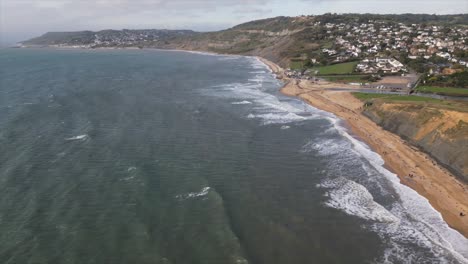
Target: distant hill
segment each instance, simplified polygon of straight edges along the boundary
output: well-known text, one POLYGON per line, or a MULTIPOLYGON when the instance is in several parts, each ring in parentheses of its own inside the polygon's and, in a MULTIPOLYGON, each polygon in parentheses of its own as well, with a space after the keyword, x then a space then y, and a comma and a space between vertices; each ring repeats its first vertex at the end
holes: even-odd
POLYGON ((285 66, 290 64, 291 60, 304 59, 310 56, 319 54, 321 49, 325 47, 331 47, 336 39, 336 35, 330 35, 330 31, 325 25, 329 23, 358 24, 376 20, 391 24, 402 23, 409 25, 415 23, 419 24, 440 25, 448 27, 455 25, 468 26, 468 14, 450 15, 409 14, 395 15, 353 14, 325 14, 317 16, 279 17, 254 21, 242 24, 229 29, 215 32, 202 33, 186 30, 108 30, 96 32, 89 31, 73 32, 49 32, 37 38, 22 42, 23 45, 62 46, 81 46, 87 48, 112 47, 130 47, 176 49, 194 50, 233 54, 256 55, 264 57, 285 66))
POLYGON ((22 42, 23 45, 41 45, 50 46, 54 45, 71 46, 78 45, 76 46, 103 47, 120 47, 137 46, 156 45, 156 43, 161 42, 168 41, 176 37, 185 36, 191 36, 195 34, 195 31, 185 30, 160 30, 156 29, 140 30, 131 30, 126 29, 122 30, 105 30, 96 32, 90 31, 66 32, 49 32, 39 37, 22 42))

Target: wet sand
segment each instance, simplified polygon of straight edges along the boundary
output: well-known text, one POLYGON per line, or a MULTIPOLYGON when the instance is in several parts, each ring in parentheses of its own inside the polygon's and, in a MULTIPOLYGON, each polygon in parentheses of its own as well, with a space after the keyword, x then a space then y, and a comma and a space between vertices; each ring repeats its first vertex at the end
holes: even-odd
MULTIPOLYGON (((429 156, 416 148, 395 134, 385 130, 369 119, 361 113, 363 103, 348 92, 327 90, 327 88, 336 88, 337 84, 326 82, 315 83, 310 81, 300 80, 302 81, 288 79, 283 73, 283 69, 277 65, 262 58, 258 58, 264 63, 281 79, 286 83, 281 92, 290 96, 297 96, 317 108, 334 114, 347 122, 353 133, 367 144, 384 159, 386 167, 397 175, 402 183, 410 187, 426 198, 436 210, 440 212, 445 221, 453 228, 468 238, 468 184, 463 183, 429 156), (464 212, 467 216, 460 216, 460 212, 464 212)), ((339 87, 344 86, 338 83, 339 87)))

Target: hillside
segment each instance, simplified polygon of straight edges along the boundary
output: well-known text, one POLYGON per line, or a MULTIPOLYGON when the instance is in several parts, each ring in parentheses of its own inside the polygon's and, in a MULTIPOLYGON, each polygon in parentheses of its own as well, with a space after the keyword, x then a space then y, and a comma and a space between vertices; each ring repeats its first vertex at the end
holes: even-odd
MULTIPOLYGON (((376 23, 376 35, 382 25, 394 25, 398 23, 408 25, 415 23, 420 23, 424 25, 437 25, 445 27, 460 25, 465 28, 468 23, 468 14, 439 16, 433 15, 415 15, 411 14, 397 15, 349 14, 340 15, 333 14, 325 14, 320 16, 278 17, 254 21, 242 24, 229 29, 215 32, 201 33, 184 30, 110 30, 95 32, 90 31, 72 32, 51 32, 39 37, 23 42, 25 46, 35 45, 48 46, 79 46, 87 48, 120 47, 164 48, 206 51, 222 53, 262 56, 286 67, 293 61, 306 61, 310 58, 317 58, 323 65, 332 63, 337 58, 324 56, 322 49, 336 46, 336 40, 352 31, 351 25, 358 26, 362 23, 376 23), (329 23, 336 25, 346 25, 347 29, 341 26, 330 27, 329 23)), ((381 51, 386 51, 384 46, 381 51)))
POLYGON ((186 36, 191 36, 197 33, 189 30, 159 30, 155 29, 141 30, 125 30, 105 30, 96 32, 90 31, 68 32, 49 32, 39 37, 22 42, 22 44, 27 46, 31 45, 48 46, 52 46, 56 45, 61 46, 78 46, 88 48, 111 47, 132 47, 155 46, 160 45, 167 41, 170 41, 177 37, 186 36))

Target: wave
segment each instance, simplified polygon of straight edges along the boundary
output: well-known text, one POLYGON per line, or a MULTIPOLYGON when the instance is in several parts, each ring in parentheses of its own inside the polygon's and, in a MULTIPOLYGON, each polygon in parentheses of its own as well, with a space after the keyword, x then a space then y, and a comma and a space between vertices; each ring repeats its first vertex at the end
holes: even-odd
POLYGON ((208 194, 211 188, 209 187, 205 187, 199 192, 193 192, 185 194, 177 195, 176 198, 177 199, 182 201, 183 200, 200 197, 205 196, 208 194))
POLYGON ((220 61, 221 60, 233 60, 246 57, 246 56, 231 54, 223 54, 205 51, 195 51, 191 50, 175 49, 164 49, 152 48, 148 50, 153 50, 167 52, 173 52, 188 53, 198 55, 207 56, 218 57, 220 61))
POLYGON ((363 219, 389 223, 398 223, 399 219, 381 205, 374 201, 372 194, 363 186, 353 181, 347 179, 343 177, 340 177, 335 179, 323 181, 318 187, 332 189, 327 193, 328 201, 324 204, 330 207, 342 210, 348 214, 357 216, 363 219))
POLYGON ((264 69, 269 70, 267 71, 271 73, 271 69, 266 65, 258 58, 254 57, 256 58, 253 60, 251 60, 251 67, 254 69, 264 69))
POLYGON ((230 60, 242 58, 244 57, 241 55, 227 54, 223 54, 211 52, 201 51, 180 50, 179 50, 175 50, 178 51, 185 52, 198 55, 208 56, 219 57, 220 60, 230 60))
POLYGON ((341 154, 348 155, 345 150, 348 150, 351 145, 347 142, 343 140, 337 139, 322 139, 319 141, 311 141, 302 147, 302 148, 301 152, 306 153, 313 152, 311 151, 316 151, 318 155, 325 156, 337 155, 341 154))
POLYGON ((82 134, 84 135, 80 135, 68 138, 65 138, 66 141, 72 141, 83 140, 81 141, 88 139, 89 136, 86 134, 82 134))
POLYGON ((273 76, 269 68, 257 58, 251 61, 253 71, 260 70, 269 70, 262 76, 253 76, 250 81, 225 84, 213 87, 209 91, 210 95, 252 102, 246 117, 250 119, 259 119, 262 125, 280 124, 284 127, 287 123, 302 122, 317 119, 329 120, 329 128, 322 133, 321 137, 308 143, 300 150, 304 153, 313 153, 327 158, 330 168, 327 180, 323 181, 319 187, 327 189, 328 199, 325 205, 366 220, 369 228, 376 232, 388 247, 384 254, 379 262, 389 263, 396 262, 406 262, 410 260, 422 260, 429 263, 436 262, 468 263, 468 240, 455 230, 451 229, 444 221, 441 216, 429 203, 426 199, 410 188, 400 183, 399 178, 384 167, 384 160, 364 143, 354 138, 342 124, 341 120, 334 115, 315 108, 300 100, 281 97, 275 95, 281 84, 276 80, 272 86, 273 76), (369 190, 370 186, 379 191, 377 195, 387 198, 391 203, 382 204, 381 199, 376 199, 369 190), (416 246, 419 251, 413 252, 411 245, 416 246), (351 179, 359 177, 359 183, 351 179), (366 177, 361 176, 367 173, 366 177))
POLYGON ((292 113, 267 113, 265 114, 250 114, 246 117, 252 119, 261 119, 263 125, 276 124, 285 124, 300 121, 304 121, 308 119, 308 118, 292 113))
POLYGON ((233 102, 230 104, 236 105, 240 105, 253 104, 249 101, 244 100, 244 101, 237 102, 233 102))
POLYGON ((336 155, 336 159, 331 159, 329 163, 335 165, 338 159, 342 160, 342 155, 356 156, 347 162, 349 164, 356 163, 359 157, 365 159, 369 164, 361 163, 361 167, 367 174, 367 178, 360 178, 363 183, 359 184, 347 178, 326 179, 319 187, 330 189, 327 193, 329 199, 324 205, 343 211, 348 214, 356 216, 371 222, 370 228, 379 234, 389 245, 382 258, 382 263, 406 262, 414 258, 415 262, 409 261, 409 263, 424 262, 468 263, 468 239, 452 228, 444 221, 440 213, 433 208, 427 200, 412 189, 402 184, 397 176, 384 167, 384 161, 381 156, 374 152, 364 143, 351 136, 344 127, 340 125, 334 118, 330 122, 342 139, 326 140, 319 142, 310 142, 304 146, 304 150, 314 150, 323 155, 331 156, 336 155), (375 202, 373 197, 364 185, 371 185, 373 181, 379 181, 378 186, 383 190, 385 185, 390 187, 391 191, 379 190, 379 194, 392 193, 396 194, 396 200, 385 207, 375 202), (419 247, 427 250, 430 254, 417 253, 409 250, 408 244, 414 244, 419 247), (345 150, 351 148, 346 154, 342 154, 339 150, 345 150))
POLYGON ((255 82, 260 83, 264 81, 264 79, 262 78, 256 77, 258 78, 252 78, 247 80, 250 82, 255 82))
POLYGON ((296 105, 291 104, 291 100, 281 100, 276 96, 269 92, 279 89, 279 83, 266 83, 265 81, 259 82, 253 82, 251 79, 251 82, 243 83, 232 83, 214 86, 205 93, 210 95, 224 98, 242 100, 242 101, 230 104, 248 104, 244 102, 250 102, 251 106, 251 112, 246 117, 250 119, 259 119, 262 125, 283 124, 301 121, 323 118, 326 112, 313 108, 306 104, 300 101, 296 101, 296 105))
POLYGON ((381 238, 386 241, 388 246, 379 262, 388 263, 402 262, 409 263, 442 263, 446 262, 449 263, 466 263, 467 261, 460 251, 463 251, 464 243, 461 239, 459 244, 454 244, 454 241, 449 242, 433 225, 423 220, 418 219, 417 215, 412 214, 407 211, 412 209, 396 204, 393 205, 391 209, 387 209, 375 201, 374 198, 364 186, 355 182, 342 177, 334 179, 330 179, 323 181, 318 187, 329 189, 325 196, 329 199, 323 205, 340 210, 346 213, 368 221, 371 229, 378 233, 381 238), (428 252, 414 252, 409 249, 411 244, 420 248, 424 248, 428 252), (414 262, 411 259, 419 261, 414 262))

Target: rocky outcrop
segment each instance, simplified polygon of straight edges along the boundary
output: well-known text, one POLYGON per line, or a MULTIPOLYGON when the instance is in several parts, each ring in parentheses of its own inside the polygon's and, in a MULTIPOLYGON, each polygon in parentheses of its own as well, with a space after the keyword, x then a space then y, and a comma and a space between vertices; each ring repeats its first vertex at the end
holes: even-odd
POLYGON ((468 113, 445 109, 437 108, 422 104, 387 103, 383 102, 376 102, 364 111, 365 115, 385 129, 397 134, 429 154, 452 171, 466 182, 468 182, 468 113))

